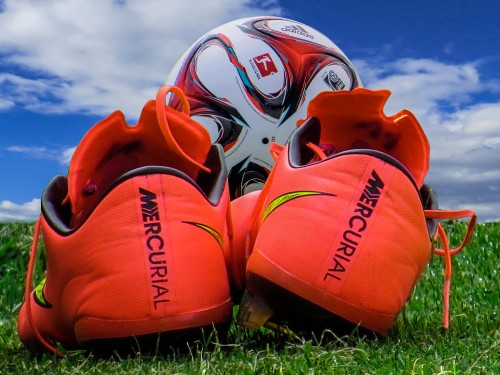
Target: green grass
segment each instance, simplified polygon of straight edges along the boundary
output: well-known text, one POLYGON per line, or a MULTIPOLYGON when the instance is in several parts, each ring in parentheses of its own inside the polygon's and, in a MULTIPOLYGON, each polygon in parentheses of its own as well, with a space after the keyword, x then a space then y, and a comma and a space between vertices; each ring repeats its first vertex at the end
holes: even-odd
MULTIPOLYGON (((84 352, 78 352, 59 360, 49 355, 34 356, 24 348, 17 337, 16 318, 22 299, 24 281, 32 233, 31 225, 26 223, 0 224, 0 374, 259 374, 500 374, 500 332, 499 263, 500 223, 486 223, 478 225, 472 242, 468 248, 453 258, 454 272, 452 282, 450 330, 446 331, 441 327, 443 258, 434 257, 422 277, 411 300, 386 337, 377 339, 360 338, 355 335, 337 338, 332 332, 326 332, 319 337, 304 339, 286 337, 268 330, 246 331, 232 324, 227 343, 220 343, 216 335, 210 335, 183 352, 175 349, 163 354, 133 356, 116 359, 100 359, 84 352)), ((455 241, 464 232, 464 224, 446 225, 455 241)), ((40 274, 44 264, 40 264, 36 273, 40 274)))

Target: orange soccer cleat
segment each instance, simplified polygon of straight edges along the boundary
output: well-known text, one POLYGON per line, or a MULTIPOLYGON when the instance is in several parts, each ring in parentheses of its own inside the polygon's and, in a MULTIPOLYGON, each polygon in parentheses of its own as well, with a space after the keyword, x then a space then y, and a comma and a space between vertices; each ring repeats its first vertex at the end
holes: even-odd
POLYGON ((67 177, 60 176, 53 179, 43 193, 41 217, 38 221, 28 272, 25 299, 17 321, 20 340, 28 347, 39 349, 43 347, 60 354, 55 348, 59 344, 68 349, 85 347, 115 339, 162 333, 168 338, 175 338, 191 329, 229 323, 232 318, 232 306, 225 258, 229 258, 228 195, 227 174, 222 147, 211 144, 209 134, 201 125, 189 118, 189 105, 178 88, 164 86, 158 92, 156 101, 147 101, 137 125, 128 127, 122 113, 117 111, 95 126, 85 135, 73 156, 67 177), (32 283, 39 228, 43 235, 47 259, 46 279, 33 290, 32 283), (183 113, 165 106, 165 97, 169 92, 178 95, 184 103, 183 113))
MULTIPOLYGON (((388 91, 374 91, 358 88, 351 92, 343 91, 319 94, 309 105, 308 118, 293 134, 287 146, 272 145, 271 151, 276 157, 276 164, 259 197, 240 198, 248 201, 238 204, 244 207, 256 206, 251 214, 242 215, 241 223, 235 222, 236 246, 244 247, 248 261, 246 268, 247 285, 238 316, 239 323, 247 327, 259 327, 269 321, 280 324, 287 323, 290 328, 337 328, 355 325, 382 334, 386 333, 409 298, 433 251, 432 241, 438 227, 436 219, 447 217, 472 216, 469 235, 474 224, 474 214, 469 211, 444 212, 437 210, 437 201, 433 192, 424 182, 429 164, 429 144, 416 118, 406 110, 387 118, 383 113, 383 107, 389 95, 388 91), (236 228, 246 222, 247 229, 236 228)), ((442 239, 445 235, 440 229, 438 233, 442 239)))

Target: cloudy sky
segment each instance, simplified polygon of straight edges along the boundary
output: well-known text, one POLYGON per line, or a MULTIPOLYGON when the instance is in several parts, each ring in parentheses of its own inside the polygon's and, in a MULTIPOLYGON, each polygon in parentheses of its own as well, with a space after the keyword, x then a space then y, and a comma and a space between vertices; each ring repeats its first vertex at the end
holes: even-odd
POLYGON ((53 176, 66 173, 73 150, 88 129, 115 109, 121 109, 131 121, 136 120, 145 101, 153 97, 177 59, 194 40, 216 26, 238 18, 259 15, 278 15, 305 23, 324 33, 344 51, 355 65, 366 87, 374 89, 387 88, 393 92, 386 109, 388 115, 405 107, 415 113, 424 128, 431 143, 431 167, 426 181, 437 189, 442 209, 473 208, 482 220, 500 220, 500 46, 498 42, 500 2, 495 0, 418 0, 381 1, 293 0, 206 0, 0 0, 0 221, 31 220, 38 216, 41 192, 53 176))

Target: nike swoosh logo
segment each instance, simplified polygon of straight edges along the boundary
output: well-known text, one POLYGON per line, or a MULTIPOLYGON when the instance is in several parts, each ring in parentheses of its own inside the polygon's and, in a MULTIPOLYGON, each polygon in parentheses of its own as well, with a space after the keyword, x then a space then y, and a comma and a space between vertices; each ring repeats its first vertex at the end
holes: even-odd
POLYGON ((266 208, 263 215, 262 222, 267 219, 267 217, 279 207, 284 204, 292 200, 304 197, 321 195, 336 196, 335 194, 328 193, 324 192, 314 191, 297 191, 293 192, 289 192, 281 195, 272 200, 272 201, 266 208))
POLYGON ((34 301, 40 306, 44 308, 50 308, 54 307, 46 300, 44 293, 44 289, 46 281, 45 277, 35 289, 33 295, 34 301))
POLYGON ((222 236, 214 229, 207 225, 200 223, 195 222, 183 221, 184 223, 189 224, 195 226, 204 230, 214 237, 214 238, 218 243, 222 250, 223 248, 223 243, 222 236))

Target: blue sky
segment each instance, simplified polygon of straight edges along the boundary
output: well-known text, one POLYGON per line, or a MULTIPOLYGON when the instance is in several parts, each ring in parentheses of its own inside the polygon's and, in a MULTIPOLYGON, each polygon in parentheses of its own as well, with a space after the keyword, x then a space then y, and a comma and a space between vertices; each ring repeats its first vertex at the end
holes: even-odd
POLYGON ((406 107, 417 116, 428 136, 431 146, 431 166, 426 181, 437 189, 441 207, 449 209, 473 208, 482 220, 500 220, 500 46, 498 42, 500 11, 500 2, 495 0, 344 1, 326 0, 303 1, 178 0, 5 0, 0 3, 0 221, 35 219, 39 212, 39 199, 44 188, 53 176, 66 173, 73 150, 88 129, 116 109, 122 110, 133 123, 146 100, 153 98, 158 87, 163 84, 173 64, 193 41, 213 27, 235 19, 257 15, 277 15, 300 21, 324 33, 344 51, 356 67, 366 87, 374 89, 388 88, 393 92, 386 108, 388 115, 406 107))

